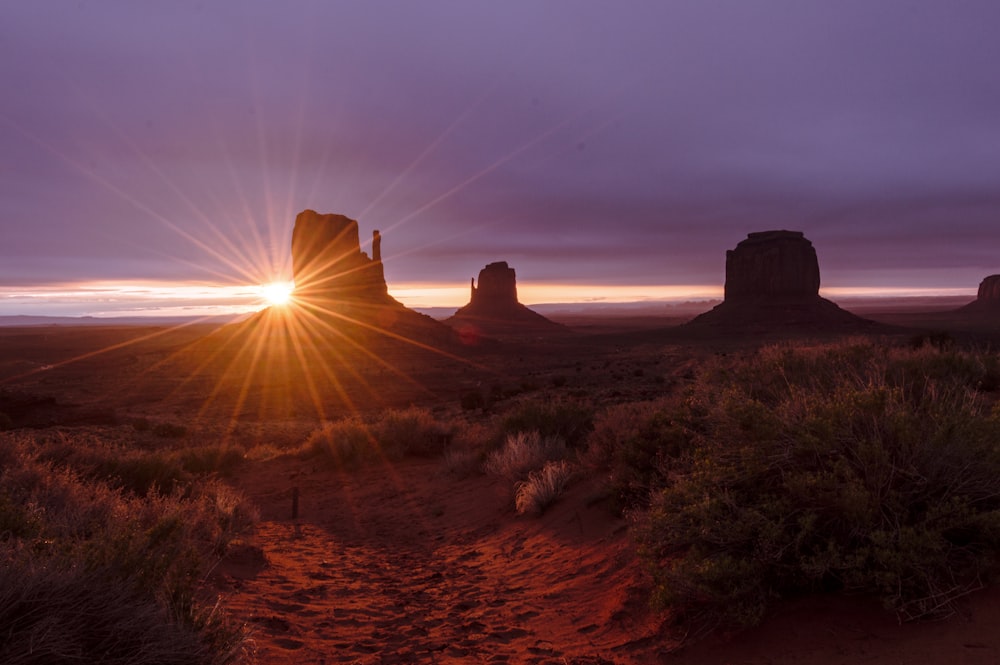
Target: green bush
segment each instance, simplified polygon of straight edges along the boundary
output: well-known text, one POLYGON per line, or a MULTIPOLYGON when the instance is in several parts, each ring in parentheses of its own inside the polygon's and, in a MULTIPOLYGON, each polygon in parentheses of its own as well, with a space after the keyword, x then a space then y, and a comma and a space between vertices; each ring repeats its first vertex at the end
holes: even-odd
POLYGON ((652 490, 649 508, 638 521, 637 536, 655 582, 655 600, 701 628, 757 623, 773 599, 804 593, 840 590, 874 594, 904 619, 947 614, 957 598, 982 584, 995 567, 1000 546, 1000 417, 985 406, 975 386, 996 360, 985 354, 926 346, 913 350, 854 340, 821 347, 770 347, 745 358, 716 360, 703 368, 692 389, 669 405, 651 410, 622 436, 638 463, 654 467, 641 470, 652 490))
POLYGON ((697 425, 682 401, 670 400, 627 403, 611 406, 596 417, 593 431, 587 439, 589 460, 593 464, 609 468, 609 486, 618 512, 637 506, 647 505, 651 492, 676 463, 690 454, 697 425))

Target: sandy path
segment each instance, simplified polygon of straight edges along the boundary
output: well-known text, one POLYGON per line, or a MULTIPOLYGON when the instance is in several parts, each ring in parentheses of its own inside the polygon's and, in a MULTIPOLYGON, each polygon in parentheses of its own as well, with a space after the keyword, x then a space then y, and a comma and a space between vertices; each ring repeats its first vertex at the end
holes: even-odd
POLYGON ((247 466, 234 481, 260 505, 263 515, 252 547, 237 548, 213 577, 226 609, 252 626, 259 663, 484 663, 734 665, 852 665, 856 663, 905 665, 1000 664, 1000 588, 977 593, 962 604, 962 614, 948 621, 900 625, 873 600, 845 597, 816 597, 780 604, 762 626, 732 636, 714 635, 674 653, 665 653, 681 636, 662 631, 646 605, 641 572, 629 542, 625 523, 590 501, 593 489, 581 482, 541 518, 516 516, 508 489, 485 477, 457 480, 440 475, 438 462, 414 461, 338 474, 299 460, 281 459, 247 466), (300 488, 300 517, 291 520, 291 487, 300 488))
POLYGON ((645 610, 644 592, 635 585, 640 576, 622 522, 611 518, 603 507, 587 507, 587 488, 581 485, 541 519, 515 516, 507 489, 488 479, 453 480, 438 475, 436 462, 407 462, 391 467, 365 469, 349 475, 321 470, 301 461, 279 460, 251 469, 235 480, 263 509, 256 539, 268 564, 238 554, 219 571, 224 603, 236 616, 253 624, 259 660, 264 663, 399 663, 422 662, 547 663, 638 663, 653 660, 655 621, 645 610), (300 489, 300 517, 291 520, 291 486, 300 489))

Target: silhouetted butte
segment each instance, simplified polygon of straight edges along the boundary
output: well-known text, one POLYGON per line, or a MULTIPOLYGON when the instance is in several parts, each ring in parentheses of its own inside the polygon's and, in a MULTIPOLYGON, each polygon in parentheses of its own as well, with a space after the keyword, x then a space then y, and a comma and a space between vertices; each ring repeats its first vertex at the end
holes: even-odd
POLYGON ((470 302, 445 322, 457 329, 466 337, 470 335, 504 336, 566 332, 566 328, 533 311, 518 301, 515 270, 503 261, 488 264, 479 273, 477 288, 474 277, 471 282, 470 302))
POLYGON ((752 233, 726 254, 725 299, 722 303, 685 325, 695 327, 709 327, 721 330, 770 329, 789 327, 803 327, 815 329, 871 326, 871 322, 845 311, 830 301, 819 296, 820 276, 818 261, 814 247, 802 232, 781 230, 752 233))

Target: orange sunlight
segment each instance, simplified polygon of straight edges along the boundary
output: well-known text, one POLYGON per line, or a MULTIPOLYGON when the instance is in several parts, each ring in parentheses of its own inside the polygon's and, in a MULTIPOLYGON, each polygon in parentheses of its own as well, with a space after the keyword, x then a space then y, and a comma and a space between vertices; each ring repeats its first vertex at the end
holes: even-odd
POLYGON ((260 290, 260 294, 262 298, 268 305, 277 306, 283 306, 290 302, 294 288, 294 282, 286 281, 277 281, 261 285, 260 290))

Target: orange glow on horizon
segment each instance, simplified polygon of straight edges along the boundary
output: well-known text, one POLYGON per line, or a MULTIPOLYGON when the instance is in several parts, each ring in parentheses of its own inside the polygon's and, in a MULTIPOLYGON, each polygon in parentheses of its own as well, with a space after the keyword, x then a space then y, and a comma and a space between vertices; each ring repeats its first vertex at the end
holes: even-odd
MULTIPOLYGON (((0 315, 81 316, 104 317, 127 316, 207 316, 247 314, 275 304, 286 304, 292 295, 293 282, 279 280, 255 285, 167 282, 107 281, 53 284, 41 286, 0 287, 0 315)), ((526 305, 549 304, 607 304, 641 302, 678 303, 688 301, 722 300, 722 285, 596 285, 574 284, 524 284, 518 286, 518 300, 526 305)), ((409 308, 460 308, 470 300, 469 285, 417 282, 390 287, 390 294, 409 308)), ((832 300, 843 298, 976 297, 975 289, 884 286, 858 287, 833 287, 822 287, 820 294, 832 300)))

